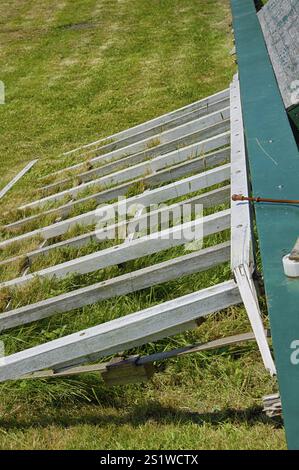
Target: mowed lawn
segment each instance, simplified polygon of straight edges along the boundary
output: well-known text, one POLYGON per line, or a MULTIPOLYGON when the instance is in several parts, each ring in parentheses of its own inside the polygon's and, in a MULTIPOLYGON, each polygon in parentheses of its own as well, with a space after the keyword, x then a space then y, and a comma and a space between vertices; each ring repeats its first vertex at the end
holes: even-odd
MULTIPOLYGON (((170 111, 228 87, 235 70, 234 58, 229 54, 233 46, 229 1, 218 0, 24 0, 2 0, 0 7, 0 78, 6 86, 6 104, 0 106, 0 185, 1 189, 28 161, 37 158, 41 159, 34 172, 19 183, 0 205, 1 213, 28 199, 35 187, 36 175, 47 174, 47 167, 60 160, 63 152, 170 111)), ((256 345, 253 343, 173 360, 158 365, 158 371, 147 384, 107 388, 97 374, 65 379, 10 382, 0 385, 0 449, 279 449, 286 448, 282 421, 268 419, 262 411, 262 396, 276 391, 276 384, 264 370, 256 345)), ((225 280, 230 276, 229 265, 205 273, 92 306, 0 335, 8 354, 50 340, 123 314, 128 313, 225 280)), ((231 308, 209 318, 199 329, 134 351, 142 354, 166 350, 197 341, 204 341, 250 330, 244 308, 231 308)), ((35 301, 40 292, 26 292, 26 301, 35 301)))

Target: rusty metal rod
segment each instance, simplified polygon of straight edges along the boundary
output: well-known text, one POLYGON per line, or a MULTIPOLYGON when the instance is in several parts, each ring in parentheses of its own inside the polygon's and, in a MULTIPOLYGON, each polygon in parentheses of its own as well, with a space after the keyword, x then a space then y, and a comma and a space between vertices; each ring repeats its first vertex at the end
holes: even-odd
POLYGON ((299 204, 299 200, 276 199, 257 197, 248 197, 241 195, 234 194, 232 197, 233 202, 234 201, 241 201, 258 202, 256 203, 263 202, 270 203, 295 204, 299 204))

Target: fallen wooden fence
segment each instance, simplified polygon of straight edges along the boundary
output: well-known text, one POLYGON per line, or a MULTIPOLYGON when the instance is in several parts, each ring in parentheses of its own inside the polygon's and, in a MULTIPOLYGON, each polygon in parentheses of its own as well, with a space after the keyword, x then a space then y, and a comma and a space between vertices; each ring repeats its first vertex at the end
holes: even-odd
MULTIPOLYGON (((8 307, 0 316, 0 332, 115 297, 131 293, 213 268, 230 260, 235 279, 154 306, 6 357, 0 368, 0 381, 18 378, 52 377, 91 371, 102 371, 105 382, 111 384, 149 379, 153 370, 145 364, 184 354, 256 339, 266 366, 273 375, 275 370, 259 310, 252 277, 255 262, 251 254, 251 222, 248 216, 248 208, 234 203, 229 210, 221 205, 228 203, 232 192, 246 192, 247 179, 245 151, 238 83, 236 77, 230 90, 221 93, 145 124, 116 135, 100 148, 100 140, 77 150, 86 154, 100 152, 88 161, 92 167, 76 176, 81 184, 22 205, 21 210, 35 209, 36 213, 2 227, 8 235, 51 214, 64 219, 43 227, 0 241, 0 250, 36 237, 53 243, 1 261, 0 268, 24 259, 27 270, 21 276, 1 283, 0 289, 9 289, 13 298, 14 290, 35 279, 66 277, 72 273, 85 274, 181 246, 231 228, 231 242, 200 249, 199 245, 190 253, 69 292, 17 308, 8 307), (145 358, 135 357, 107 364, 81 365, 198 327, 207 315, 241 303, 243 300, 254 332, 166 353, 158 353, 145 358), (37 258, 64 249, 117 237, 120 232, 125 242, 30 273, 30 264, 37 258), (72 211, 88 202, 103 204, 96 209, 72 216, 72 211), (93 224, 95 229, 74 237, 67 237, 67 232, 77 226, 89 228, 93 224), (141 190, 137 195, 115 202, 116 197, 124 196, 133 185, 141 190), (195 214, 198 204, 213 211, 208 215, 195 214), (79 195, 83 191, 100 185, 101 190, 83 197, 79 195), (182 209, 189 207, 190 220, 182 219, 182 209), (248 266, 245 282, 239 266, 248 266), (63 203, 65 196, 78 197, 67 203, 63 203), (46 205, 59 202, 63 204, 48 209, 46 205), (152 138, 159 139, 158 145, 151 147, 152 138), (115 216, 120 217, 124 212, 129 218, 115 220, 115 216), (173 225, 165 227, 162 221, 167 219, 173 225)), ((72 180, 65 178, 43 186, 42 191, 54 191, 72 180)), ((55 178, 64 172, 83 168, 84 163, 80 162, 52 174, 55 178)))
MULTIPOLYGON (((175 198, 181 197, 193 192, 195 192, 226 181, 230 179, 230 165, 226 164, 216 168, 169 184, 152 190, 148 190, 136 196, 126 199, 124 204, 118 202, 109 205, 109 210, 119 211, 124 205, 131 206, 141 204, 147 207, 151 204, 157 204, 175 198)), ((55 237, 64 234, 71 228, 78 224, 83 225, 97 223, 108 210, 105 206, 79 215, 21 235, 0 242, 0 249, 13 243, 37 236, 47 239, 55 237)), ((105 191, 84 199, 84 201, 91 198, 99 203, 109 201, 114 197, 125 195, 132 183, 129 183, 124 186, 117 187, 116 189, 108 190, 108 195, 105 191)), ((40 219, 41 217, 49 214, 49 211, 35 217, 40 219)), ((14 224, 14 228, 23 224, 24 220, 14 224)), ((71 203, 67 206, 69 209, 74 207, 76 203, 71 203)), ((12 224, 3 227, 7 229, 12 228, 12 224)), ((174 170, 167 170, 168 174, 174 170)), ((157 175, 161 178, 161 172, 157 175)))

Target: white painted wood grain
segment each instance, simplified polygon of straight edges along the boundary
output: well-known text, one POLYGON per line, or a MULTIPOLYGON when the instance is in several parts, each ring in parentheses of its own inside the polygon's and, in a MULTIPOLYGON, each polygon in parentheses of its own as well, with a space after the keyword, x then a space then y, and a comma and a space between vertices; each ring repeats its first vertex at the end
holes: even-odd
POLYGON ((214 246, 160 263, 85 287, 44 300, 12 310, 5 312, 0 315, 0 332, 18 326, 23 325, 46 318, 59 313, 66 312, 110 298, 127 294, 188 275, 206 270, 216 266, 229 260, 230 256, 230 243, 228 242, 214 246))
MULTIPOLYGON (((132 220, 128 219, 115 224, 111 221, 112 225, 107 221, 108 225, 103 228, 97 228, 96 230, 49 245, 44 241, 46 245, 25 254, 29 264, 37 257, 46 255, 55 250, 67 247, 76 247, 83 246, 94 240, 103 240, 109 238, 114 233, 125 232, 128 234, 134 232, 137 225, 139 231, 143 231, 147 228, 151 228, 155 224, 158 217, 163 218, 182 211, 184 206, 188 205, 191 210, 195 210, 196 206, 201 205, 206 209, 230 201, 230 184, 223 187, 182 201, 177 203, 161 207, 155 210, 153 209, 148 213, 135 218, 132 220)), ((0 267, 9 264, 18 262, 24 258, 24 254, 0 261, 0 267)))
POLYGON ((107 356, 171 336, 195 327, 197 326, 196 320, 209 314, 240 303, 239 291, 234 281, 230 281, 149 308, 64 337, 3 358, 3 363, 0 367, 0 381, 15 379, 25 374, 48 368, 64 368, 71 364, 72 366, 86 362, 91 362, 101 357, 107 356))
MULTIPOLYGON (((203 156, 207 153, 229 144, 230 140, 230 131, 222 134, 212 137, 203 141, 198 142, 157 157, 155 157, 151 160, 144 162, 145 154, 135 154, 114 162, 98 167, 92 169, 76 175, 76 179, 81 183, 87 182, 98 176, 102 177, 107 176, 113 178, 117 177, 117 172, 121 172, 125 167, 127 171, 132 171, 134 176, 134 167, 139 168, 138 164, 143 163, 150 166, 149 171, 151 171, 151 166, 156 164, 154 162, 169 162, 168 166, 184 162, 189 157, 195 158, 198 156, 203 156)), ((70 182, 71 178, 67 178, 40 188, 43 191, 51 191, 56 189, 60 189, 61 185, 70 182)))
POLYGON ((138 135, 138 139, 141 140, 144 132, 157 127, 163 126, 170 122, 183 116, 197 109, 203 108, 207 109, 212 105, 229 97, 229 88, 219 92, 208 97, 190 104, 178 109, 165 114, 130 128, 81 146, 70 151, 64 153, 63 156, 67 156, 79 151, 84 151, 103 142, 111 140, 115 142, 138 135))
POLYGON ((33 237, 38 235, 45 239, 49 239, 63 234, 76 225, 87 225, 97 223, 102 216, 107 212, 107 207, 116 211, 123 207, 123 204, 129 205, 140 204, 147 206, 151 204, 158 204, 174 198, 180 197, 192 192, 207 188, 230 179, 230 164, 226 164, 214 169, 203 172, 197 175, 186 178, 152 190, 148 190, 141 194, 127 199, 122 203, 111 204, 108 206, 102 206, 95 210, 84 213, 79 215, 50 225, 0 242, 0 249, 10 245, 12 243, 19 242, 33 237))
MULTIPOLYGON (((136 178, 149 175, 177 164, 182 163, 199 155, 203 150, 207 151, 213 148, 219 148, 229 144, 229 134, 227 133, 207 140, 199 144, 194 144, 183 149, 179 149, 164 155, 155 158, 149 161, 143 162, 137 165, 130 166, 117 172, 98 178, 92 180, 63 191, 53 194, 26 204, 21 206, 21 209, 41 207, 46 203, 55 202, 63 199, 68 196, 75 197, 83 191, 94 186, 98 186, 104 189, 124 182, 130 180, 132 184, 136 178)), ((209 160, 214 154, 210 156, 207 154, 205 162, 209 167, 209 160)))
POLYGON ((31 281, 36 277, 42 278, 63 277, 71 273, 89 273, 113 265, 122 263, 177 246, 179 246, 197 239, 200 232, 205 236, 222 231, 230 227, 230 210, 226 210, 220 212, 163 230, 135 240, 127 244, 118 245, 74 259, 70 261, 43 269, 32 274, 28 274, 5 282, 0 283, 0 289, 21 286, 31 281))

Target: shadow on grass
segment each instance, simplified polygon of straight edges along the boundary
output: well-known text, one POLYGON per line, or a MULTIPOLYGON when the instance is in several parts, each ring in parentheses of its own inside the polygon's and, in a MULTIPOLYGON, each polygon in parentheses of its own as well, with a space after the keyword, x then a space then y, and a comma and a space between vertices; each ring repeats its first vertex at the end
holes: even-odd
POLYGON ((100 406, 97 414, 97 407, 92 405, 81 407, 75 407, 72 414, 72 409, 62 408, 64 409, 54 409, 51 416, 39 412, 32 417, 21 419, 14 417, 0 419, 0 428, 7 430, 22 430, 34 427, 39 428, 44 428, 50 426, 57 426, 66 428, 78 425, 90 425, 103 427, 114 425, 118 426, 129 425, 136 428, 149 422, 161 425, 176 425, 196 424, 199 426, 206 424, 217 426, 226 423, 230 423, 236 425, 246 424, 252 426, 260 423, 264 424, 268 424, 278 429, 283 427, 283 422, 279 417, 275 418, 268 418, 263 412, 261 407, 252 407, 242 410, 229 408, 213 412, 202 413, 188 410, 184 411, 171 407, 162 406, 159 402, 154 402, 149 405, 143 404, 135 406, 133 410, 129 412, 115 409, 118 414, 109 412, 100 406))

